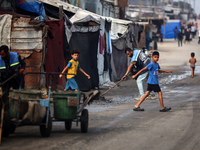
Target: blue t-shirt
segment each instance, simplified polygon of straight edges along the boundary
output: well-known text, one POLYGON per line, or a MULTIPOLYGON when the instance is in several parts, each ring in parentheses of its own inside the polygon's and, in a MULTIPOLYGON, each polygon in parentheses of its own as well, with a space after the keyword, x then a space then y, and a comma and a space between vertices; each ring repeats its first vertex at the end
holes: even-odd
POLYGON ((158 72, 160 68, 159 64, 157 62, 156 64, 152 62, 146 66, 149 71, 149 76, 147 82, 149 84, 159 84, 158 79, 158 72))

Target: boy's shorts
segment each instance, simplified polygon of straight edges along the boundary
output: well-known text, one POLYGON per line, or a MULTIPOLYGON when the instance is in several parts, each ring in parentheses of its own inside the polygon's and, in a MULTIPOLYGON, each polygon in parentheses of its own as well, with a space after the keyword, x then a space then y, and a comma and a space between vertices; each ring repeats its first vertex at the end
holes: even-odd
POLYGON ((67 90, 72 89, 73 90, 78 89, 78 86, 75 80, 75 78, 70 78, 72 79, 67 79, 67 82, 65 88, 67 90))
POLYGON ((159 84, 148 84, 147 91, 148 91, 152 92, 150 91, 159 92, 161 91, 159 84))

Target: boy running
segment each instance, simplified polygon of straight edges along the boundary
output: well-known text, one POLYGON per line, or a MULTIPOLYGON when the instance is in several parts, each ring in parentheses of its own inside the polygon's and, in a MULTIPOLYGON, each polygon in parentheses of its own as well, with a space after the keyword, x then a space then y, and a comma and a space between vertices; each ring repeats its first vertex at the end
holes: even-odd
POLYGON ((159 85, 158 78, 158 73, 162 73, 164 72, 168 73, 172 73, 172 71, 166 71, 160 70, 160 67, 158 63, 157 62, 159 59, 159 52, 155 51, 154 51, 152 55, 152 62, 147 65, 147 66, 140 70, 137 74, 132 76, 133 79, 137 77, 137 75, 141 73, 141 72, 145 70, 149 70, 149 75, 147 83, 148 83, 147 92, 142 96, 140 100, 135 106, 136 107, 132 109, 135 111, 144 111, 144 109, 140 108, 140 105, 150 93, 151 91, 158 92, 160 104, 161 107, 160 112, 165 112, 171 110, 171 108, 164 107, 163 100, 162 92, 159 85))
MULTIPOLYGON (((74 49, 71 54, 72 59, 68 62, 67 66, 63 69, 62 73, 66 72, 67 68, 68 70, 68 75, 66 76, 67 80, 66 86, 64 90, 65 91, 69 90, 71 88, 73 90, 78 91, 78 87, 76 82, 75 80, 75 76, 77 73, 78 69, 86 76, 87 76, 89 80, 90 78, 90 76, 86 73, 85 72, 83 69, 81 69, 79 62, 76 60, 78 60, 79 52, 78 50, 74 49)), ((62 75, 62 74, 60 74, 59 76, 61 79, 62 75)))
POLYGON ((196 58, 194 58, 195 54, 193 51, 191 54, 191 58, 189 60, 191 71, 191 77, 193 78, 194 77, 194 73, 195 69, 196 58))

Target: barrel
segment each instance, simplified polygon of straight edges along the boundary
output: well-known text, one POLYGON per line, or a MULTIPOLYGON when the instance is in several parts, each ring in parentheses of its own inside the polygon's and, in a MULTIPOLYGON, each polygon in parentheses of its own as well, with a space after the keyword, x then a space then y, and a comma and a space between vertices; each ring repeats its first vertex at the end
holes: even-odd
POLYGON ((61 92, 52 92, 51 95, 52 99, 53 97, 54 103, 54 118, 58 120, 69 120, 76 119, 76 115, 77 109, 79 105, 79 92, 71 91, 63 91, 61 92))

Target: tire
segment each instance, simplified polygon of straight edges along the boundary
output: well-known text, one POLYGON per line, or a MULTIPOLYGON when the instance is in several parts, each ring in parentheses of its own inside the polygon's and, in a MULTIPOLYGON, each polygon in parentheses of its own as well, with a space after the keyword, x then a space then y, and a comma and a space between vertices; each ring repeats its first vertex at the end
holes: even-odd
MULTIPOLYGON (((48 123, 48 125, 47 129, 45 124, 44 125, 40 125, 40 132, 43 137, 49 137, 51 133, 52 129, 52 120, 49 114, 48 123)), ((46 122, 46 118, 46 116, 44 120, 45 120, 45 121, 42 122, 45 123, 46 122)))
POLYGON ((80 120, 81 122, 81 132, 83 133, 87 133, 88 131, 88 117, 89 119, 88 110, 87 109, 83 109, 83 111, 82 111, 80 120))
POLYGON ((71 130, 72 126, 72 121, 70 120, 66 120, 65 123, 65 129, 67 130, 71 130))
POLYGON ((10 133, 11 129, 11 121, 10 117, 9 112, 4 112, 3 126, 2 131, 2 137, 8 137, 10 133))

